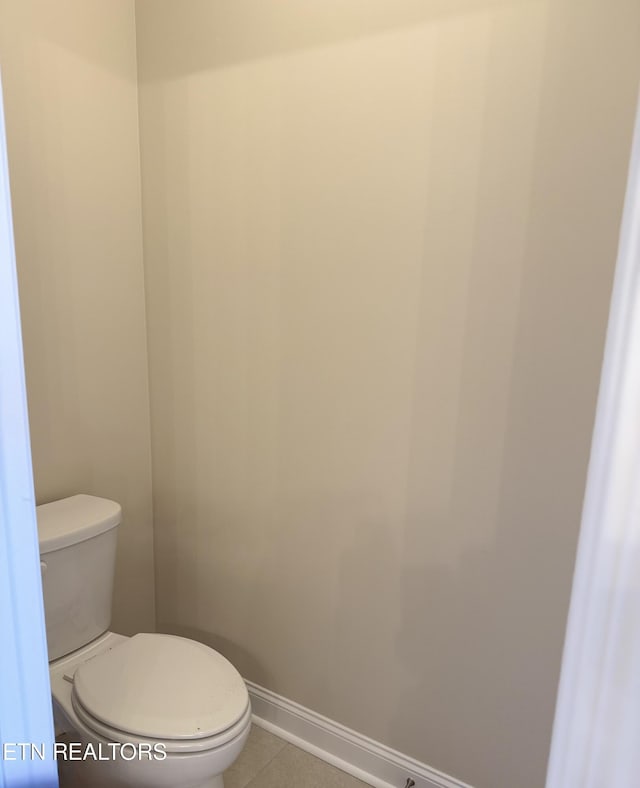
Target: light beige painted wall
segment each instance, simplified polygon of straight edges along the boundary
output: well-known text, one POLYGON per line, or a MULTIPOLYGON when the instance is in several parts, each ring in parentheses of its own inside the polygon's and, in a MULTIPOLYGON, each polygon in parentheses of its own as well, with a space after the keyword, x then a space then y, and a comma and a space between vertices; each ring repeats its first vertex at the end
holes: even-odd
POLYGON ((120 530, 113 627, 125 633, 154 628, 154 609, 149 416, 142 253, 134 7, 131 0, 0 0, 0 62, 3 77, 36 494, 39 503, 83 491, 121 501, 125 520, 120 530))
POLYGON ((137 0, 146 278, 150 355, 159 628, 193 635, 222 649, 248 678, 481 788, 538 788, 543 785, 597 388, 640 65, 640 6, 636 0, 324 0, 307 4, 289 0, 137 0))

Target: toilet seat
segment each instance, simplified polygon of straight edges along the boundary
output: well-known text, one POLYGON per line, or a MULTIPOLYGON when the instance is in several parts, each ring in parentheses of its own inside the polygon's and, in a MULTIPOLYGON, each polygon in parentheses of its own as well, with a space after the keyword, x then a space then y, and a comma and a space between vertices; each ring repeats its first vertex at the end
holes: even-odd
POLYGON ((142 742, 155 741, 166 745, 167 752, 196 752, 219 746, 244 730, 250 717, 249 697, 244 681, 236 669, 219 653, 198 642, 170 635, 139 634, 81 664, 73 674, 72 703, 79 718, 96 733, 112 741, 142 742))
POLYGON ((72 703, 74 712, 87 729, 104 741, 117 743, 140 744, 162 744, 166 753, 182 755, 194 754, 216 749, 243 735, 251 721, 251 708, 248 704, 246 711, 236 723, 223 732, 214 736, 195 739, 186 739, 172 740, 166 737, 140 737, 107 725, 94 717, 84 709, 74 693, 72 693, 72 703))

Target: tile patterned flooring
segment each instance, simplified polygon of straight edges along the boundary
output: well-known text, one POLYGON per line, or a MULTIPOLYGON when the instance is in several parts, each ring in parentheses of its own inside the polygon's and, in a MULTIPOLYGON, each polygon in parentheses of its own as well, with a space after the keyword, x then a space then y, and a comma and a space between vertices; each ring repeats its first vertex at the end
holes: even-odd
POLYGON ((247 743, 239 758, 224 775, 225 788, 367 788, 367 784, 307 753, 253 724, 247 743))

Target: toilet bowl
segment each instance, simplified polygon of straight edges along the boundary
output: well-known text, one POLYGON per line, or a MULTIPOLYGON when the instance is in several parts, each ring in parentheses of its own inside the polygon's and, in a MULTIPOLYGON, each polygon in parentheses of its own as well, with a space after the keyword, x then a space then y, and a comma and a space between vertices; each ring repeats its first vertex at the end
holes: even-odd
POLYGON ((74 742, 76 759, 70 761, 68 748, 60 747, 59 767, 62 785, 77 787, 137 786, 144 788, 220 788, 224 785, 221 775, 237 757, 245 743, 251 725, 251 708, 245 684, 235 668, 217 652, 197 642, 168 635, 140 634, 130 638, 109 632, 90 644, 49 664, 57 736, 63 741, 74 742))
POLYGON ((171 635, 143 633, 128 637, 102 629, 109 616, 102 608, 110 598, 101 587, 111 576, 114 551, 106 541, 120 522, 119 505, 90 496, 77 496, 37 508, 47 629, 50 652, 50 675, 57 743, 57 759, 62 788, 104 788, 115 786, 134 788, 223 788, 223 772, 234 762, 244 745, 251 725, 251 708, 246 685, 237 670, 218 652, 196 641, 171 635), (99 558, 107 554, 111 570, 99 558), (80 604, 68 606, 74 596, 80 604))
MULTIPOLYGON (((179 788, 220 788, 223 784, 221 775, 238 756, 250 731, 251 709, 244 683, 235 669, 215 651, 192 641, 163 635, 138 635, 130 638, 108 632, 88 646, 50 664, 50 672, 56 730, 59 739, 80 744, 75 755, 85 755, 88 744, 96 756, 79 760, 59 759, 61 782, 73 786, 127 786, 179 788), (179 676, 187 676, 188 686, 179 698, 174 695, 179 676), (199 703, 194 691, 198 686, 202 689, 199 703), (211 660, 210 670, 203 673, 207 660, 211 660), (144 687, 139 683, 144 670, 146 674, 144 687), (172 662, 172 673, 167 675, 168 660, 172 662)), ((70 754, 61 748, 61 756, 70 754)))

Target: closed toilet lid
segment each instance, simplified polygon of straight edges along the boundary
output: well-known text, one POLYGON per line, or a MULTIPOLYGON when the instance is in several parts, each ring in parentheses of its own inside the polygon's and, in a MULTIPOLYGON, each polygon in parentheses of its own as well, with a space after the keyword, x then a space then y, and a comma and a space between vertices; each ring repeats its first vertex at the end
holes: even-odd
POLYGON ((165 739, 195 739, 217 735, 236 723, 246 711, 249 701, 246 685, 238 672, 221 654, 198 642, 175 636, 155 634, 138 634, 112 649, 82 664, 73 676, 74 691, 77 698, 87 712, 110 727, 142 737, 165 739))

